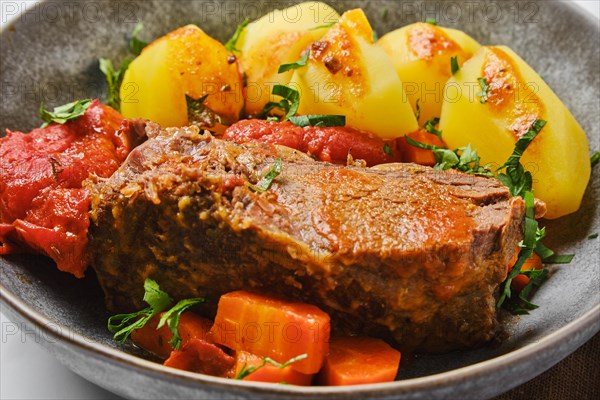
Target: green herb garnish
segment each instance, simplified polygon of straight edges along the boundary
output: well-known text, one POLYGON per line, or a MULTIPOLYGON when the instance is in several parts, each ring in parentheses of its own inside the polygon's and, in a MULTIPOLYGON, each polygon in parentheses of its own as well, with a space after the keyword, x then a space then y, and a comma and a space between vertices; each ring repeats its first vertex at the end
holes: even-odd
POLYGON ((521 196, 526 192, 532 190, 532 176, 530 172, 525 170, 520 161, 523 154, 529 145, 535 138, 546 124, 546 121, 537 119, 533 122, 532 126, 516 143, 513 152, 505 163, 496 170, 506 169, 506 173, 499 173, 497 177, 504 185, 508 187, 512 196, 521 196))
POLYGON ((277 84, 273 86, 272 94, 283 98, 278 102, 268 102, 259 115, 262 117, 266 117, 271 110, 278 108, 282 110, 287 114, 284 117, 283 121, 286 121, 290 117, 295 115, 298 109, 300 100, 300 95, 298 91, 287 86, 277 84))
MULTIPOLYGON (((534 197, 532 192, 526 191, 524 195, 526 210, 524 236, 523 240, 520 245, 521 248, 516 262, 509 273, 506 279, 501 286, 501 294, 496 306, 500 308, 506 300, 512 298, 511 284, 512 280, 520 273, 525 261, 532 257, 535 248, 537 243, 541 238, 538 234, 538 224, 534 217, 534 197)), ((527 311, 538 307, 527 301, 524 311, 520 309, 518 313, 527 313, 527 311)), ((515 307, 511 307, 511 311, 516 313, 515 307)))
POLYGON ((561 254, 563 255, 557 254, 559 255, 555 254, 551 256, 543 259, 543 263, 548 264, 568 264, 572 261, 575 256, 574 254, 561 254))
POLYGON ((149 43, 142 40, 138 38, 139 33, 143 30, 143 24, 139 21, 135 26, 132 32, 132 36, 129 45, 130 51, 137 56, 141 53, 141 52, 149 43))
POLYGON ((376 31, 374 29, 372 32, 372 37, 373 43, 377 42, 379 39, 379 37, 376 31))
POLYGON ((192 298, 179 301, 178 303, 169 310, 163 314, 157 326, 157 330, 166 324, 173 335, 170 342, 174 349, 179 349, 181 342, 181 338, 178 330, 181 314, 192 306, 199 304, 206 300, 203 298, 192 298))
MULTIPOLYGON (((143 300, 150 306, 142 310, 128 314, 120 314, 112 316, 108 320, 108 330, 115 335, 113 339, 122 344, 129 337, 134 330, 144 327, 152 318, 168 308, 172 305, 173 301, 168 294, 161 290, 157 282, 147 277, 144 283, 144 288, 145 292, 143 300)), ((181 313, 194 305, 204 302, 205 298, 193 298, 180 301, 163 315, 160 320, 157 329, 162 327, 166 323, 172 334, 172 338, 170 342, 176 350, 181 344, 181 340, 178 329, 181 313)))
POLYGON ((304 115, 300 116, 292 116, 287 119, 296 126, 303 127, 309 126, 322 127, 330 127, 345 126, 346 122, 346 117, 343 115, 304 115))
POLYGON ((282 168, 282 159, 278 158, 275 162, 271 168, 264 177, 260 179, 256 185, 247 184, 250 189, 256 192, 264 192, 268 190, 277 176, 281 174, 282 168))
POLYGON ((589 240, 598 238, 598 233, 592 233, 594 234, 590 234, 588 237, 589 240))
POLYGON ((388 143, 384 143, 383 150, 384 153, 389 156, 393 156, 393 152, 391 147, 388 143))
POLYGON ((247 364, 244 364, 241 369, 236 375, 233 379, 239 380, 243 379, 254 372, 262 368, 268 364, 275 366, 281 369, 285 368, 291 364, 301 360, 305 359, 309 356, 305 353, 295 357, 289 360, 284 363, 279 363, 268 357, 264 357, 262 362, 256 366, 247 366, 247 364))
POLYGON ((600 160, 600 153, 599 151, 595 151, 593 155, 591 156, 590 160, 591 166, 592 168, 597 165, 600 160))
POLYGON ((485 104, 487 102, 487 98, 489 94, 489 86, 485 79, 485 78, 480 77, 478 78, 477 78, 479 85, 482 90, 478 93, 477 94, 478 97, 480 97, 480 102, 481 104, 485 104))
POLYGON ((278 69, 278 73, 282 73, 302 67, 306 66, 307 63, 310 55, 310 50, 309 50, 305 52, 305 53, 300 59, 294 62, 285 64, 281 64, 278 69))
POLYGON ((472 174, 492 177, 494 176, 487 165, 484 166, 480 165, 480 158, 477 153, 477 151, 472 149, 470 145, 452 150, 442 147, 427 144, 416 141, 408 136, 405 136, 407 143, 411 145, 419 148, 431 150, 435 158, 436 162, 434 169, 441 170, 455 169, 463 172, 472 174))
POLYGON ((450 60, 451 66, 451 74, 454 75, 458 72, 460 68, 458 63, 457 56, 453 56, 450 60))
POLYGON ((142 328, 153 317, 169 307, 172 301, 168 294, 162 291, 159 286, 154 280, 147 278, 144 283, 144 288, 145 292, 143 300, 150 306, 142 310, 128 314, 120 314, 112 316, 108 320, 108 330, 114 334, 114 340, 122 344, 130 335, 132 331, 142 328))
POLYGON ((426 18, 425 22, 429 24, 434 25, 434 26, 438 24, 438 22, 436 18, 426 18))
POLYGON ((120 109, 120 89, 125 72, 128 68, 132 60, 128 57, 124 59, 124 60, 119 69, 115 71, 111 60, 102 58, 99 59, 100 70, 103 72, 108 86, 108 99, 106 104, 119 111, 120 109))
POLYGON ((237 26, 235 33, 233 35, 229 40, 224 46, 227 50, 233 53, 234 52, 240 52, 240 50, 236 48, 237 42, 239 39, 239 37, 243 31, 248 25, 250 23, 250 19, 249 18, 245 18, 243 22, 237 26))
POLYGON ((433 134, 439 138, 442 139, 442 132, 435 127, 439 123, 440 119, 436 117, 433 118, 429 120, 427 120, 424 126, 424 128, 428 133, 433 134))
POLYGON ((311 31, 320 29, 329 28, 336 24, 338 22, 336 21, 334 22, 332 22, 317 26, 313 28, 309 29, 309 31, 311 31))
POLYGON ((419 104, 421 99, 419 97, 416 101, 416 109, 415 116, 417 121, 417 123, 420 118, 421 112, 420 104, 419 104))
POLYGON ((83 115, 87 109, 92 105, 92 99, 85 99, 62 105, 54 108, 52 112, 45 109, 43 103, 40 106, 40 117, 44 122, 41 126, 41 128, 45 128, 52 122, 60 124, 64 124, 68 121, 73 120, 83 115))

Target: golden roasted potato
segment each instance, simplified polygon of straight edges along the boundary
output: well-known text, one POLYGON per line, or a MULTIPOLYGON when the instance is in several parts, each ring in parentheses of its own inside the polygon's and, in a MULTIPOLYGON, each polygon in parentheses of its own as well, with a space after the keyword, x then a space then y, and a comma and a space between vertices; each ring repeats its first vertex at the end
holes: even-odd
POLYGON ((418 126, 412 109, 403 92, 402 84, 391 62, 380 47, 374 45, 372 28, 362 10, 354 9, 343 14, 339 23, 335 25, 318 41, 311 46, 311 54, 306 67, 296 69, 289 86, 300 90, 300 101, 299 114, 335 114, 346 115, 347 126, 372 132, 383 138, 395 138, 417 130, 418 126))
POLYGON ((376 44, 384 50, 391 60, 403 84, 404 91, 415 113, 418 98, 421 111, 419 123, 422 124, 431 118, 440 116, 443 97, 443 90, 445 82, 451 77, 451 57, 457 57, 458 66, 462 66, 480 46, 475 40, 461 31, 419 22, 401 28, 382 36, 376 44))
POLYGON ((469 144, 478 151, 483 163, 491 163, 497 167, 503 164, 512 152, 516 141, 529 130, 537 118, 548 122, 526 150, 521 160, 524 167, 532 173, 534 195, 547 203, 547 218, 557 218, 576 211, 579 207, 590 176, 590 163, 587 138, 579 124, 558 97, 531 67, 510 49, 504 46, 492 47, 483 47, 447 82, 445 99, 442 109, 440 125, 444 139, 451 149, 469 144))
POLYGON ((259 113, 267 102, 271 100, 272 87, 276 84, 288 85, 294 71, 289 71, 279 74, 278 69, 280 65, 297 61, 308 46, 326 33, 332 24, 336 23, 339 19, 339 14, 327 4, 319 2, 306 2, 295 5, 283 10, 275 10, 248 25, 239 36, 236 47, 240 50, 239 58, 242 69, 246 74, 247 86, 245 90, 246 104, 246 112, 250 115, 255 115, 259 113))
POLYGON ((178 29, 158 39, 145 48, 142 52, 130 65, 124 76, 120 94, 121 98, 121 113, 128 118, 138 117, 151 120, 165 126, 183 126, 188 124, 188 113, 186 95, 194 99, 207 95, 204 105, 221 117, 225 123, 229 124, 237 121, 244 102, 242 91, 242 81, 236 61, 230 58, 231 54, 217 41, 206 34, 199 28, 192 24, 178 29))

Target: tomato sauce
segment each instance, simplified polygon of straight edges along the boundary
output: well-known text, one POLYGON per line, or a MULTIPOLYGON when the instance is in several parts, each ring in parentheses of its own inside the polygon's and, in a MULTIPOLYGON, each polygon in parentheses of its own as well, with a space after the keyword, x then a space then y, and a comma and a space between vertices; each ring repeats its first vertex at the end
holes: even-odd
POLYGON ((54 123, 45 128, 39 128, 27 133, 7 130, 6 136, 0 139, 0 254, 23 252, 41 253, 53 259, 60 270, 68 272, 82 278, 88 263, 87 248, 88 213, 90 202, 89 194, 82 186, 82 182, 91 175, 107 178, 116 170, 135 146, 142 140, 143 130, 137 123, 124 119, 118 112, 109 107, 101 105, 96 99, 83 116, 62 125, 54 123))
POLYGON ((226 130, 223 138, 240 144, 252 141, 282 145, 307 153, 318 160, 346 165, 349 153, 356 160, 364 160, 368 166, 401 161, 401 153, 396 146, 396 141, 386 141, 372 134, 347 127, 298 127, 289 122, 273 122, 262 120, 242 120, 226 130))

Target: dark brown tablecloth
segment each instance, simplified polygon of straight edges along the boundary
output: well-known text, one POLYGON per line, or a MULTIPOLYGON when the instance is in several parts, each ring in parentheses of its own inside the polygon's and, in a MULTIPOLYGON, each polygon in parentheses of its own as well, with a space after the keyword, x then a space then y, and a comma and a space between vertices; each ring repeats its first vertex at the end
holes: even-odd
POLYGON ((544 373, 530 381, 516 388, 493 399, 494 400, 596 400, 600 399, 600 332, 572 354, 544 373))

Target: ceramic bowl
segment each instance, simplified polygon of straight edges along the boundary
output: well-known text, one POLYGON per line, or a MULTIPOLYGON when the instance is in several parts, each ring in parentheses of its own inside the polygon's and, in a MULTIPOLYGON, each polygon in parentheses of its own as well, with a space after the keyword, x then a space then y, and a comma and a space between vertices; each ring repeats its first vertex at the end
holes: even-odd
MULTIPOLYGON (((116 344, 106 329, 106 314, 100 289, 92 271, 81 281, 59 272, 44 258, 24 255, 0 258, 2 312, 14 321, 36 332, 47 349, 72 370, 102 387, 128 398, 339 398, 344 397, 422 399, 464 398, 486 398, 508 390, 538 375, 572 352, 600 329, 600 275, 598 271, 599 239, 588 239, 589 234, 600 231, 598 210, 599 180, 593 178, 579 212, 557 220, 544 222, 548 232, 547 244, 562 253, 576 253, 571 265, 552 266, 550 278, 535 295, 534 302, 542 306, 526 317, 509 317, 505 323, 510 336, 499 345, 443 355, 417 357, 402 367, 397 382, 350 387, 300 387, 234 381, 170 369, 142 358, 133 346, 116 344)), ((290 1, 76 1, 41 1, 0 33, 1 129, 28 130, 39 125, 38 111, 40 103, 55 106, 80 98, 103 97, 106 89, 97 61, 98 57, 109 57, 118 62, 128 53, 126 38, 139 20, 145 23, 144 38, 157 37, 185 24, 195 23, 219 40, 227 40, 244 17, 256 18, 280 4, 289 5, 290 1)), ((535 68, 567 105, 587 133, 591 149, 599 149, 600 123, 600 53, 600 36, 598 22, 573 6, 560 2, 414 1, 330 1, 339 12, 362 6, 378 33, 382 34, 409 23, 435 17, 441 25, 462 29, 484 44, 507 44, 535 68)), ((22 2, 2 2, 4 15, 15 10, 22 6, 22 2)))

